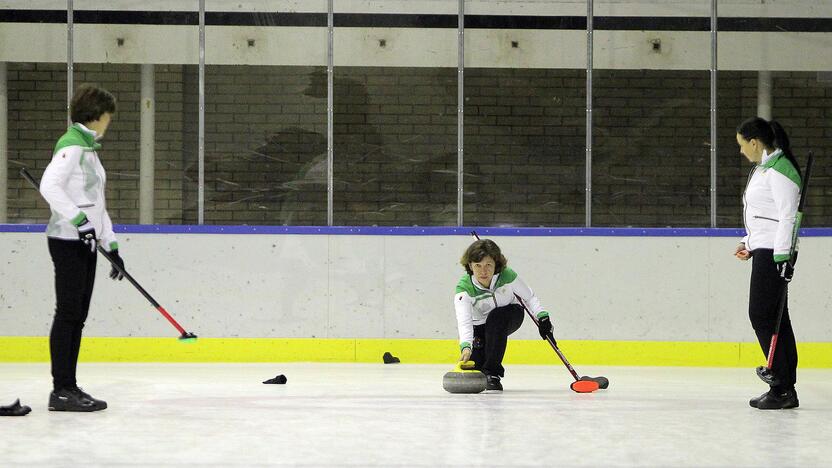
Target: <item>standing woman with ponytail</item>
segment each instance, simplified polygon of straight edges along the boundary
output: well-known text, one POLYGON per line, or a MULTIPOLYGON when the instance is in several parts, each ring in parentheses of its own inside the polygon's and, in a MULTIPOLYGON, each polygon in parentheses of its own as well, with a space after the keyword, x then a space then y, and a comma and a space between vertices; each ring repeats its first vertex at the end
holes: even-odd
MULTIPOLYGON (((735 256, 741 260, 753 259, 750 284, 749 317, 763 352, 767 354, 778 316, 779 301, 784 281, 791 278, 790 250, 802 183, 799 165, 792 153, 787 135, 779 123, 757 117, 744 121, 737 129, 736 138, 743 156, 754 164, 743 196, 745 236, 735 251, 735 256)), ((750 400, 749 405, 759 409, 778 409, 797 408, 799 404, 795 388, 798 358, 795 338, 791 324, 786 300, 781 321, 776 351, 772 367, 775 378, 768 392, 750 400)))

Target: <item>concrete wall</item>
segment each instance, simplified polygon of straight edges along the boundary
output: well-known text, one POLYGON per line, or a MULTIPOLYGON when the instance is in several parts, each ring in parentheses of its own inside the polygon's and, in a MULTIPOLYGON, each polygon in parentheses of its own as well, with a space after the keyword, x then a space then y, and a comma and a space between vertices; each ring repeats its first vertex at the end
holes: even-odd
MULTIPOLYGON (((79 23, 74 30, 75 49, 74 58, 77 63, 119 63, 198 64, 198 27, 182 25, 123 25, 79 23)), ((342 27, 335 30, 334 61, 337 66, 457 67, 457 30, 450 28, 360 28, 342 27), (385 47, 380 46, 379 39, 385 39, 385 47)), ((206 64, 326 66, 327 31, 325 27, 206 26, 206 64), (253 46, 248 45, 249 38, 255 41, 253 46)), ((484 29, 471 29, 465 33, 466 49, 465 66, 473 68, 586 68, 586 32, 581 30, 484 29)), ((710 65, 710 33, 706 31, 617 31, 599 30, 594 35, 594 67, 601 69, 708 69, 710 65), (662 42, 661 52, 655 52, 652 44, 657 40, 662 42)), ((832 35, 821 32, 744 32, 726 31, 719 35, 719 68, 725 70, 825 71, 832 62, 832 35)), ((65 24, 3 23, 0 27, 0 62, 66 62, 67 33, 65 24)), ((685 16, 686 10, 679 10, 674 16, 685 16)), ((832 16, 827 10, 822 18, 832 16)))
MULTIPOLYGON (((452 299, 461 268, 455 263, 469 242, 468 236, 122 234, 120 241, 126 265, 139 282, 188 329, 206 337, 424 338, 456 338, 456 327, 452 299)), ((754 336, 747 318, 747 298, 750 264, 736 261, 731 254, 738 239, 729 237, 521 237, 496 237, 511 265, 530 284, 553 315, 559 339, 602 340, 754 342, 754 336)), ((54 302, 52 269, 43 233, 1 233, 0 250, 0 336, 42 336, 48 334, 54 302)), ((832 297, 826 284, 832 260, 832 238, 810 236, 802 240, 800 268, 790 291, 792 320, 799 342, 832 342, 832 323, 827 319, 832 297)), ((171 336, 172 328, 128 282, 115 283, 105 277, 109 269, 100 258, 98 278, 85 336, 171 336)), ((536 331, 527 322, 516 337, 534 339, 536 331)))

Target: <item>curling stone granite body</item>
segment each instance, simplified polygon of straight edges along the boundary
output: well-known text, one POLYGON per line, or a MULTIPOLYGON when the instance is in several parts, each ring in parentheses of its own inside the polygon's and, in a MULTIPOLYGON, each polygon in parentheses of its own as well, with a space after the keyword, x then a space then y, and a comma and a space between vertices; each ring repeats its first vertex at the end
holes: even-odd
POLYGON ((478 371, 453 370, 444 374, 443 381, 443 387, 447 392, 454 393, 480 393, 486 389, 486 375, 478 371))

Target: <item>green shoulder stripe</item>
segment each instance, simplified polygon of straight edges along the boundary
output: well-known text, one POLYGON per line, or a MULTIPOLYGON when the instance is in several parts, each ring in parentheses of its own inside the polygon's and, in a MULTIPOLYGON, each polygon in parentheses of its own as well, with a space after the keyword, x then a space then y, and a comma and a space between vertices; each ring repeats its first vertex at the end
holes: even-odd
POLYGON ((477 291, 471 280, 470 275, 464 274, 459 281, 456 287, 456 294, 464 292, 468 294, 470 297, 474 297, 478 295, 477 291))
POLYGON ((776 171, 782 174, 795 183, 798 187, 802 187, 801 179, 797 170, 789 159, 785 155, 781 155, 766 163, 763 167, 768 168, 772 168, 776 171))
POLYGON ((498 288, 506 284, 513 282, 517 277, 517 273, 513 270, 505 266, 498 278, 496 283, 495 288, 498 288))

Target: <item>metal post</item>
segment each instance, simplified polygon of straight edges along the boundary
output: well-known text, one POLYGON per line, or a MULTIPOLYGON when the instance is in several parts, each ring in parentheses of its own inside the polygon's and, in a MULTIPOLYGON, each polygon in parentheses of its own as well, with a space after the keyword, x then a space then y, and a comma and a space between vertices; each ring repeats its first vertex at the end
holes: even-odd
POLYGON ((327 23, 328 31, 327 54, 327 226, 333 226, 334 222, 334 124, 334 54, 333 46, 334 24, 334 9, 333 0, 328 0, 327 23))
POLYGON ((73 51, 74 47, 74 40, 73 36, 74 26, 74 13, 73 0, 67 0, 67 77, 67 103, 66 107, 67 111, 67 119, 68 125, 72 125, 70 110, 70 105, 72 97, 74 93, 74 55, 73 51))
POLYGON ((205 135, 205 0, 199 0, 199 64, 198 68, 199 78, 199 106, 198 129, 198 225, 204 224, 204 209, 205 159, 205 149, 204 145, 205 135))
POLYGON ((593 38, 594 27, 593 23, 594 11, 594 0, 587 0, 587 53, 586 76, 586 140, 585 163, 585 226, 589 228, 592 224, 592 158, 593 136, 593 118, 592 114, 593 104, 592 94, 593 86, 593 51, 594 47, 593 38))
POLYGON ((767 120, 772 120, 773 116, 772 105, 772 88, 773 86, 772 71, 758 71, 758 95, 757 116, 767 120))
POLYGON ((0 223, 4 223, 8 222, 7 206, 8 188, 8 107, 7 66, 6 62, 0 62, 0 223))
POLYGON ((139 196, 139 224, 154 224, 154 191, 155 157, 154 147, 155 135, 155 72, 153 64, 141 64, 140 134, 140 173, 139 196))
POLYGON ((710 81, 710 131, 711 135, 710 154, 710 172, 711 184, 710 188, 711 222, 711 227, 717 227, 717 69, 718 65, 717 58, 717 41, 718 37, 717 30, 717 21, 718 17, 717 10, 717 6, 718 0, 711 0, 711 58, 710 81))
POLYGON ((464 0, 459 0, 458 5, 458 63, 457 67, 458 77, 458 124, 457 135, 458 139, 457 158, 457 226, 463 226, 463 221, 464 184, 463 177, 464 151, 464 0))

